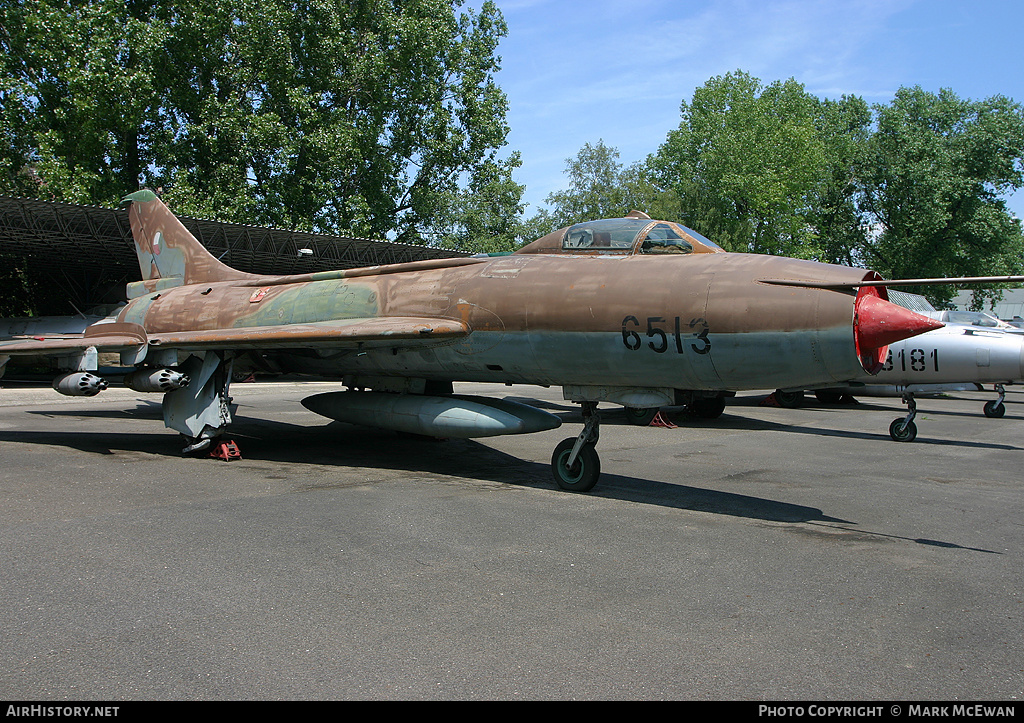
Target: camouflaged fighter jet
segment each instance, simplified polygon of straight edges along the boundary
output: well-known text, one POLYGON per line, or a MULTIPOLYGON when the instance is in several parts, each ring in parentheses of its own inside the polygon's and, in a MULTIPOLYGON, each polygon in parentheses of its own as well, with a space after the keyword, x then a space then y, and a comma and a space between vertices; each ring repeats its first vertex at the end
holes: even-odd
POLYGON ((510 400, 452 394, 453 381, 562 386, 564 398, 582 405, 583 430, 557 445, 551 460, 556 483, 565 490, 588 491, 598 479, 599 402, 607 402, 638 410, 684 402, 710 418, 722 412, 725 397, 739 390, 823 386, 882 369, 889 344, 943 325, 886 301, 886 283, 871 271, 786 258, 726 252, 691 229, 640 215, 572 226, 544 237, 510 255, 435 260, 287 276, 263 276, 237 271, 214 259, 150 190, 126 198, 142 279, 127 286, 128 303, 116 316, 91 325, 80 334, 0 340, 0 365, 14 354, 54 357, 66 372, 55 379, 54 389, 67 395, 93 395, 107 384, 96 375, 98 353, 119 352, 122 365, 135 367, 124 383, 137 391, 163 392, 164 424, 189 438, 185 454, 205 449, 226 432, 233 416, 228 388, 234 370, 264 370, 342 379, 345 389, 304 399, 305 407, 335 420, 439 437, 476 437, 544 431, 561 426, 560 417, 510 400))

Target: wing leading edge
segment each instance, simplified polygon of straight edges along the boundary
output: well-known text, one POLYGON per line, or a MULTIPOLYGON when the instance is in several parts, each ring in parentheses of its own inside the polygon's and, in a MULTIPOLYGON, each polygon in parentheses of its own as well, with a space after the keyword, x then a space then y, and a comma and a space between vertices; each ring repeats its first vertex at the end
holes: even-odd
POLYGON ((147 337, 145 329, 138 324, 101 322, 88 327, 80 334, 26 335, 0 341, 0 354, 9 355, 32 355, 55 356, 83 351, 91 347, 106 352, 114 352, 136 350, 146 345, 147 337))
POLYGON ((469 334, 469 328, 464 323, 453 320, 410 317, 378 317, 376 318, 268 326, 243 327, 203 331, 166 332, 150 335, 149 343, 154 346, 187 350, 279 349, 294 348, 356 348, 360 346, 391 347, 410 347, 462 338, 469 334))
POLYGON ((363 345, 382 347, 408 347, 459 339, 469 334, 468 325, 455 320, 409 317, 380 317, 374 318, 286 325, 243 327, 211 330, 168 332, 149 334, 140 325, 128 323, 100 323, 89 327, 80 335, 33 336, 0 341, 0 354, 58 356, 82 351, 91 347, 103 352, 115 352, 137 350, 146 345, 165 349, 229 351, 233 350, 305 348, 357 348, 363 345))

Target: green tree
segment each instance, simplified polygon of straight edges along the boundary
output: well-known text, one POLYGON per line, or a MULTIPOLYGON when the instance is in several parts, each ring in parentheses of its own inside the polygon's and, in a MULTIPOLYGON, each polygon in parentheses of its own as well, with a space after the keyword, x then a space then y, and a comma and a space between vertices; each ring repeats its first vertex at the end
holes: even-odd
POLYGON ((602 139, 595 145, 585 144, 575 158, 566 159, 566 174, 569 180, 569 189, 552 193, 546 199, 546 203, 553 206, 553 221, 560 227, 587 220, 624 215, 625 192, 621 182, 622 164, 618 162, 619 154, 618 150, 605 145, 602 139))
POLYGON ((816 123, 822 139, 825 156, 822 177, 809 197, 805 218, 814 234, 815 258, 820 261, 853 266, 861 264, 860 250, 868 225, 858 202, 860 191, 860 180, 863 169, 867 144, 871 134, 873 119, 869 105, 859 97, 845 96, 838 101, 822 100, 819 106, 816 123))
POLYGON ((0 4, 0 94, 4 140, 2 186, 4 192, 37 195, 83 203, 107 203, 136 188, 146 163, 143 154, 152 134, 159 134, 163 119, 153 82, 153 54, 166 35, 162 27, 150 25, 141 2, 20 2, 4 0, 0 4))
POLYGON ((566 159, 565 172, 569 180, 569 188, 548 194, 546 202, 552 208, 543 209, 522 224, 521 240, 528 242, 557 229, 581 222, 598 219, 623 217, 635 209, 657 218, 671 220, 680 214, 678 198, 673 190, 662 188, 653 182, 650 172, 643 163, 635 163, 627 167, 618 161, 619 151, 600 140, 594 145, 586 142, 575 157, 566 159))
POLYGON ((24 267, 26 261, 22 258, 6 255, 0 255, 0 292, 0 317, 11 317, 30 316, 32 312, 31 294, 24 267))
POLYGON ((816 254, 814 231, 806 217, 810 202, 822 177, 826 159, 824 143, 816 125, 818 101, 793 79, 765 86, 749 74, 739 71, 710 79, 694 93, 692 100, 681 104, 682 121, 648 163, 660 186, 674 190, 681 199, 685 222, 729 250, 807 256, 816 254))
MULTIPOLYGON (((947 88, 934 95, 918 87, 900 89, 891 104, 876 107, 877 127, 870 139, 860 178, 860 206, 870 226, 856 255, 888 278, 907 278, 986 275, 1020 273, 1024 248, 1020 222, 1009 213, 1002 197, 1024 185, 1024 109, 1001 95, 982 101, 963 100, 947 88)), ((956 294, 952 287, 926 287, 918 290, 940 305, 956 294)), ((999 292, 991 290, 976 292, 976 302, 999 292)))
POLYGON ((439 204, 439 212, 432 220, 432 227, 439 230, 432 243, 455 250, 493 253, 514 252, 521 234, 523 206, 521 202, 523 187, 511 180, 511 170, 519 164, 517 153, 507 162, 498 161, 485 163, 465 189, 454 194, 450 204, 439 204))
POLYGON ((500 65, 494 50, 507 30, 499 9, 489 0, 477 11, 458 12, 462 0, 222 0, 127 0, 41 0, 31 3, 0 0, 0 47, 4 72, 0 93, 4 134, 2 192, 36 194, 77 202, 110 205, 140 185, 164 188, 164 198, 180 213, 240 222, 330 233, 340 231, 420 243, 467 243, 472 232, 504 233, 508 244, 513 233, 495 225, 495 218, 518 216, 522 189, 510 181, 519 156, 500 157, 507 133, 507 100, 493 78, 500 65), (489 193, 494 219, 484 222, 476 200, 489 193))

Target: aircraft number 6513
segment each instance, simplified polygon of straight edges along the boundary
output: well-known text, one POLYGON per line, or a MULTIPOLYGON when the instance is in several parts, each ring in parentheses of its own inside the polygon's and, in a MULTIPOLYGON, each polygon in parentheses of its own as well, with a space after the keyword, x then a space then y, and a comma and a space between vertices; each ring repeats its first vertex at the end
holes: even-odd
POLYGON ((694 318, 689 321, 687 327, 696 331, 684 335, 682 319, 677 315, 671 323, 662 317, 646 317, 646 330, 637 317, 630 314, 624 318, 622 324, 622 339, 626 348, 633 351, 641 349, 644 345, 641 332, 649 339, 645 346, 657 353, 666 353, 672 346, 679 355, 684 353, 685 341, 690 341, 689 346, 692 351, 701 354, 708 354, 711 349, 711 342, 708 337, 709 331, 705 318, 694 318))

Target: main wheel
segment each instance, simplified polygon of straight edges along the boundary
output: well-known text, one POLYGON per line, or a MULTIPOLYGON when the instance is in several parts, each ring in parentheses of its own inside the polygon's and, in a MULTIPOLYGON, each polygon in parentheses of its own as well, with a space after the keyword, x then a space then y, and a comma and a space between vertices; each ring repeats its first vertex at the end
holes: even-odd
POLYGON ((797 408, 802 404, 804 397, 804 391, 788 391, 776 390, 774 394, 775 399, 779 406, 786 408, 797 408))
POLYGON ((724 396, 706 397, 694 399, 690 405, 690 409, 695 416, 702 419, 716 419, 721 416, 725 409, 726 404, 724 396))
POLYGON ((586 492, 592 489, 596 483, 600 474, 600 460, 593 444, 584 444, 581 449, 574 464, 570 468, 567 463, 577 438, 567 438, 557 445, 552 456, 552 470, 557 485, 564 490, 576 492, 586 492))
POLYGON ((638 426, 648 426, 659 412, 659 408, 637 408, 625 407, 626 416, 629 422, 638 426))
POLYGON ((843 394, 840 392, 828 390, 816 390, 814 393, 817 400, 822 403, 829 404, 838 404, 842 401, 843 394))
POLYGON ((896 418, 890 425, 889 432, 892 439, 899 442, 911 442, 916 439, 917 429, 913 421, 905 422, 903 418, 896 418))
POLYGON ((983 410, 986 417, 993 418, 1000 418, 1004 416, 1005 412, 1005 407, 1002 403, 992 400, 993 401, 986 402, 983 410))
POLYGON ((181 451, 182 456, 200 456, 205 454, 218 440, 218 438, 212 437, 192 437, 182 434, 181 439, 185 441, 186 445, 181 451))

